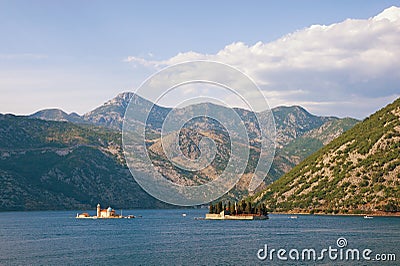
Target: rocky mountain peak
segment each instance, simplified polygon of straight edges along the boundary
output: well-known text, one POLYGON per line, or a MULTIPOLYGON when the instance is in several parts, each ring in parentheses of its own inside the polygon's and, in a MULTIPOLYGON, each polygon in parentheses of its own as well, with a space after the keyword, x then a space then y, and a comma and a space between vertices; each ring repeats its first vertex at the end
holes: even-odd
POLYGON ((332 117, 328 117, 316 116, 311 114, 302 107, 298 106, 281 106, 272 109, 275 121, 276 129, 276 139, 278 147, 282 147, 286 144, 295 139, 302 136, 307 132, 313 129, 318 128, 327 122, 332 120, 336 120, 339 118, 332 117))
POLYGON ((122 92, 115 97, 105 103, 104 102, 104 106, 114 105, 119 106, 126 108, 128 105, 130 101, 135 94, 132 92, 122 92))

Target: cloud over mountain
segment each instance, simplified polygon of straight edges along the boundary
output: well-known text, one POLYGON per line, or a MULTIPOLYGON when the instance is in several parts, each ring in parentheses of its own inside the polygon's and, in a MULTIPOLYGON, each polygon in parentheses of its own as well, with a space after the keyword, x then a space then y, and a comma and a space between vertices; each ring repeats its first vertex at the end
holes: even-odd
POLYGON ((400 7, 390 7, 374 17, 367 19, 348 19, 342 22, 329 25, 314 25, 289 34, 275 41, 268 43, 258 42, 252 46, 241 42, 236 42, 226 46, 215 54, 202 54, 191 51, 178 54, 168 59, 159 61, 145 59, 131 56, 124 60, 132 63, 158 69, 163 67, 190 60, 213 60, 223 62, 236 67, 244 72, 254 79, 266 95, 271 105, 294 104, 300 104, 319 114, 325 114, 350 115, 358 117, 364 117, 400 95, 400 60, 400 7))

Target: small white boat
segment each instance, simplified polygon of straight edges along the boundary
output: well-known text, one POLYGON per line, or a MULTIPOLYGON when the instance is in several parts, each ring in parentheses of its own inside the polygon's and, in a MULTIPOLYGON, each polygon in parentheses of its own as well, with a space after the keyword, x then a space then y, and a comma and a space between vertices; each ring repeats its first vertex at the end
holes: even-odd
POLYGON ((297 219, 299 217, 295 215, 293 215, 288 218, 293 219, 297 219))
POLYGON ((370 216, 366 215, 365 214, 364 219, 373 219, 373 216, 370 216))
POLYGON ((183 213, 182 216, 185 217, 188 215, 185 213, 183 213))

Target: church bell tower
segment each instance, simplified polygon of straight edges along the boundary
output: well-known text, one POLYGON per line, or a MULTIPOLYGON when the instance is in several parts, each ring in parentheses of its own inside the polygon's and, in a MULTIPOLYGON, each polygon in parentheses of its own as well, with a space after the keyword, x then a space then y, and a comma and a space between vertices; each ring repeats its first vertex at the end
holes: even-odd
POLYGON ((97 216, 99 219, 101 212, 101 208, 100 204, 97 204, 97 216))

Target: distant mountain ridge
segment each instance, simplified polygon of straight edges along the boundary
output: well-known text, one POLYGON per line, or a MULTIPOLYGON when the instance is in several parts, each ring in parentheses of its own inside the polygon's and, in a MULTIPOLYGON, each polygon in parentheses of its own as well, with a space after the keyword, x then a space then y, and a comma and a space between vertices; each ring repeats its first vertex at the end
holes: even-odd
MULTIPOLYGON (((333 121, 340 121, 344 120, 334 117, 323 117, 312 115, 303 108, 299 106, 281 106, 272 109, 276 127, 277 161, 273 163, 275 168, 271 172, 272 176, 267 180, 270 182, 289 170, 296 164, 304 159, 310 154, 323 146, 319 143, 316 145, 306 146, 308 152, 299 154, 294 157, 286 151, 282 152, 279 151, 295 140, 312 130, 317 130, 321 131, 321 127, 326 123, 338 123, 338 127, 326 127, 323 134, 331 136, 326 138, 324 142, 328 142, 338 135, 338 132, 342 133, 344 129, 340 127, 341 123, 333 121)), ((147 111, 153 108, 148 122, 153 129, 159 131, 165 118, 172 109, 156 105, 145 99, 131 92, 123 92, 92 111, 85 114, 81 117, 84 122, 117 130, 121 129, 125 111, 131 99, 133 103, 140 107, 136 109, 143 112, 137 115, 142 116, 147 115, 147 111)), ((244 109, 236 108, 234 109, 248 126, 255 119, 255 115, 250 111, 244 109)), ((259 133, 258 128, 248 128, 249 134, 256 138, 259 133)), ((346 130, 358 122, 354 119, 350 119, 349 125, 344 127, 346 130)), ((309 138, 314 141, 317 133, 309 138)), ((304 148, 294 144, 293 146, 300 149, 304 148)), ((187 107, 185 111, 190 112, 190 107, 187 107)), ((220 106, 216 108, 225 108, 220 106)))
MULTIPOLYGON (((97 108, 81 116, 73 113, 68 115, 61 111, 64 115, 54 115, 54 109, 40 111, 30 116, 31 117, 54 121, 68 121, 74 123, 91 123, 95 125, 108 127, 114 129, 121 129, 125 111, 131 99, 133 103, 140 106, 143 111, 154 107, 153 116, 153 121, 150 121, 154 128, 160 128, 165 117, 172 108, 162 107, 157 105, 131 92, 123 92, 118 95, 97 108)), ((280 106, 271 109, 275 120, 277 138, 276 139, 278 147, 281 148, 289 142, 303 135, 309 131, 320 127, 325 123, 331 121, 342 120, 336 117, 330 117, 316 116, 311 114, 302 107, 298 106, 280 106)), ((234 108, 244 120, 251 118, 253 116, 247 114, 252 112, 244 109, 234 108)))
POLYGON ((53 121, 65 121, 75 123, 85 123, 85 120, 79 115, 75 113, 72 113, 68 114, 65 112, 59 109, 45 109, 37 112, 29 116, 29 117, 36 118, 44 120, 53 121))
MULTIPOLYGON (((273 163, 273 168, 270 172, 270 176, 266 179, 268 183, 272 182, 292 168, 295 165, 345 131, 355 125, 359 121, 349 118, 340 119, 336 117, 323 117, 312 115, 302 107, 298 106, 280 106, 272 109, 276 127, 276 159, 273 163), (319 135, 325 135, 325 139, 321 141, 319 135)), ((148 118, 148 122, 154 130, 159 131, 165 118, 172 109, 156 105, 145 99, 131 92, 123 92, 118 95, 97 108, 81 116, 81 123, 90 123, 99 126, 104 126, 116 130, 120 130, 122 126, 125 111, 132 98, 132 104, 139 106, 139 116, 147 115, 147 111, 153 108, 151 113, 148 118)), ((251 137, 256 138, 260 134, 258 129, 250 126, 255 119, 254 113, 245 109, 235 108, 235 110, 244 121, 251 137)), ((190 107, 188 107, 182 112, 191 112, 190 107)), ((219 106, 215 106, 215 108, 222 108, 222 112, 225 107, 219 106)), ((40 119, 47 119, 43 114, 40 119)), ((207 127, 203 122, 202 128, 207 127)), ((52 116, 48 118, 54 120, 52 116)))

